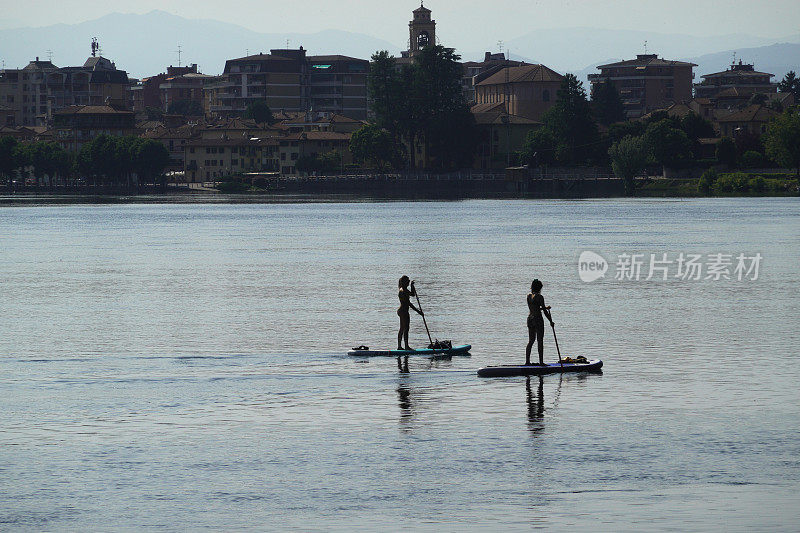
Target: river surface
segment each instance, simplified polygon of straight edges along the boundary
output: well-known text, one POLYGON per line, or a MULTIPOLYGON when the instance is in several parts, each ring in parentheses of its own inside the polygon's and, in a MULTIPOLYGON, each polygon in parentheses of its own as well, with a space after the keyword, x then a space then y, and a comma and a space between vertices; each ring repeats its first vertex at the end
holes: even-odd
MULTIPOLYGON (((797 198, 747 199, 333 203, 230 205, 30 205, 0 208, 0 531, 168 530, 531 530, 797 530, 800 525, 800 331, 800 202, 797 198), (525 297, 533 277, 542 279, 563 355, 604 359, 603 374, 488 379, 475 376, 479 366, 523 361, 527 338, 525 297), (415 278, 432 336, 474 345, 470 358, 396 360, 345 356, 351 346, 394 347, 397 327, 397 280, 403 273, 415 278), (701 279, 682 279, 676 262, 680 254, 697 254, 707 270, 716 254, 732 255, 727 277, 703 269, 701 279), (589 249, 609 262, 605 277, 586 283, 579 276, 579 256, 589 249), (626 254, 643 254, 640 278, 624 268, 626 254), (757 270, 736 270, 738 255, 761 258, 757 270), (650 254, 673 263, 649 276, 650 254)), ((420 318, 412 313, 411 346, 423 347, 429 342, 420 318)), ((545 359, 557 360, 551 329, 545 336, 545 359)))

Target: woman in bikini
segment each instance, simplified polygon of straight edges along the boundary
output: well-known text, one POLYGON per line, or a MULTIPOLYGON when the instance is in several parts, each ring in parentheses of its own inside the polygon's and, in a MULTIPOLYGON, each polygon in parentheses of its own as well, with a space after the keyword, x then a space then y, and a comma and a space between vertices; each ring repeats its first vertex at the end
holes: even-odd
POLYGON ((538 279, 534 279, 531 285, 531 291, 527 296, 527 302, 529 309, 529 314, 527 320, 527 324, 529 332, 529 341, 526 348, 526 365, 531 365, 530 356, 533 343, 538 340, 539 365, 544 365, 543 358, 543 343, 544 323, 542 313, 545 315, 552 325, 554 324, 551 317, 549 306, 546 306, 541 291, 543 284, 538 279))
POLYGON ((398 350, 412 350, 409 346, 408 339, 410 324, 410 319, 409 308, 414 309, 421 317, 424 314, 410 302, 411 297, 416 295, 414 284, 408 277, 404 275, 399 279, 398 286, 399 286, 398 295, 400 302, 400 306, 397 311, 400 321, 400 328, 398 334, 398 350), (400 345, 404 340, 404 346, 400 345))

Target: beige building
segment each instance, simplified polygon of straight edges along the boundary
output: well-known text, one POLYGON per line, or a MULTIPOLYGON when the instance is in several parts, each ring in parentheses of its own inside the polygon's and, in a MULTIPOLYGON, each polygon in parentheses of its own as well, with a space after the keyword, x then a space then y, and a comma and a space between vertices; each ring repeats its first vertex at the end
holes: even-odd
POLYGON ((753 104, 741 110, 734 111, 728 114, 718 114, 716 121, 719 127, 720 136, 734 138, 744 135, 750 135, 759 137, 766 132, 767 125, 771 119, 778 115, 778 112, 762 105, 753 104))
POLYGON ((554 104, 558 90, 564 80, 563 76, 543 65, 526 65, 503 68, 475 85, 476 99, 476 105, 506 103, 508 114, 537 121, 541 120, 542 115, 554 104))
POLYGON ((506 113, 504 102, 491 104, 478 104, 471 109, 479 131, 479 138, 474 165, 475 169, 503 169, 513 163, 514 154, 522 149, 529 133, 540 127, 542 123, 528 118, 506 113))
POLYGON ((278 167, 277 158, 278 141, 274 138, 252 138, 244 137, 230 138, 225 136, 218 138, 202 138, 189 140, 184 144, 185 180, 189 183, 200 183, 210 181, 220 181, 232 175, 250 172, 269 172, 276 171, 278 167))

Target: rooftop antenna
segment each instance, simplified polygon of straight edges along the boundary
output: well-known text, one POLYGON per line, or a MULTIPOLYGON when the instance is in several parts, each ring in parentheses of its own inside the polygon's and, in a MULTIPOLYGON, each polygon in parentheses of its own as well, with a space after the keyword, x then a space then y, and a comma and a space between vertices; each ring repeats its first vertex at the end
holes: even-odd
POLYGON ((735 65, 736 61, 736 53, 734 50, 733 54, 732 65, 735 65))
POLYGON ((287 37, 286 42, 286 48, 289 49, 290 45, 290 41, 287 37))
POLYGON ((53 54, 52 50, 48 49, 46 52, 48 56, 48 60, 51 62, 52 62, 53 54))
POLYGON ((176 51, 178 55, 178 67, 181 67, 181 55, 182 51, 181 46, 179 43, 176 51))
POLYGON ((98 39, 95 37, 92 38, 91 46, 92 54, 91 52, 92 57, 95 57, 99 48, 98 39))
POLYGON ((647 40, 645 40, 644 43, 644 53, 646 56, 647 52, 647 40))
POLYGON ((502 40, 498 40, 497 43, 497 45, 501 54, 503 53, 503 49, 504 43, 502 40))

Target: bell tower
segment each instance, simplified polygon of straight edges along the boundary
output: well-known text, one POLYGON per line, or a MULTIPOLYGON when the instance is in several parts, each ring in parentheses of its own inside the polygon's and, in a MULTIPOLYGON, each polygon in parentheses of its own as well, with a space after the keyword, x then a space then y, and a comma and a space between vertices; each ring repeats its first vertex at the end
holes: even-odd
POLYGON ((413 20, 409 22, 410 39, 409 44, 409 52, 412 57, 423 48, 427 46, 436 44, 435 33, 436 21, 431 19, 431 10, 427 9, 421 3, 420 7, 413 11, 413 20))

